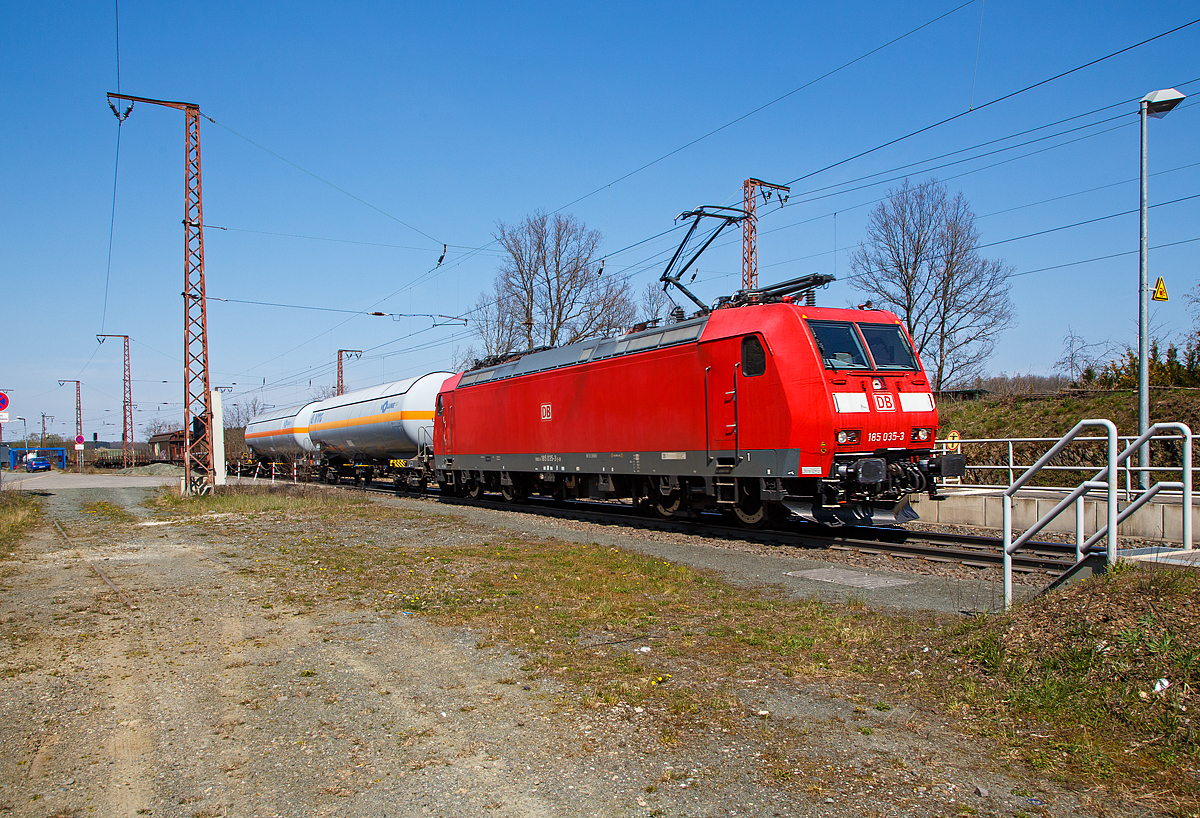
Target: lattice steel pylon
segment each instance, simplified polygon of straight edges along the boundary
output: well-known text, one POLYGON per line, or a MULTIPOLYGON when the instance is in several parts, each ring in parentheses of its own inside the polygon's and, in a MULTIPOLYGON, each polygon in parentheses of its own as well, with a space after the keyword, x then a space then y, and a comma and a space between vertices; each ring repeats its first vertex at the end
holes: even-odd
POLYGON ((183 223, 185 230, 184 333, 184 371, 185 491, 189 494, 206 494, 213 488, 211 388, 207 363, 208 353, 203 237, 203 221, 199 122, 200 114, 198 104, 145 98, 109 93, 108 98, 160 105, 185 111, 185 210, 183 223))
POLYGON ((742 221, 743 231, 743 275, 742 288, 746 290, 757 289, 756 203, 757 188, 766 190, 764 197, 769 198, 773 191, 778 191, 780 202, 786 202, 790 187, 767 183, 759 179, 751 178, 744 181, 744 209, 749 217, 742 221))
MULTIPOLYGON (((66 379, 62 379, 57 382, 61 386, 68 382, 76 384, 76 444, 81 443, 80 439, 82 435, 81 400, 81 384, 79 380, 66 379)), ((76 455, 78 472, 82 473, 83 457, 83 451, 79 448, 76 455)))
POLYGON ((128 335, 107 334, 97 334, 97 340, 102 344, 104 338, 117 337, 124 339, 124 360, 123 381, 124 389, 122 438, 123 436, 123 463, 126 468, 132 467, 135 463, 133 445, 133 405, 131 395, 130 346, 130 339, 128 335))
POLYGON ((343 376, 343 356, 348 355, 353 358, 360 358, 362 354, 362 350, 352 350, 338 349, 337 372, 337 379, 336 394, 340 396, 345 392, 343 376))

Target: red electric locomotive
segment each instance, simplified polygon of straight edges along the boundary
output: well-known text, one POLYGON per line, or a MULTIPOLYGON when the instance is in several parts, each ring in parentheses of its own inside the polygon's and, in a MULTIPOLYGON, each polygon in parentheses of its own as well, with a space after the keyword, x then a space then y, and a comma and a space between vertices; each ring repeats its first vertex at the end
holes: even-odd
POLYGON ((630 498, 667 518, 706 508, 725 509, 752 528, 789 513, 820 522, 864 524, 915 519, 905 497, 914 492, 936 493, 934 477, 962 475, 965 463, 961 455, 934 456, 932 446, 939 421, 930 385, 899 318, 888 311, 821 308, 797 303, 793 296, 833 279, 813 275, 771 288, 743 292, 708 309, 679 283, 679 276, 726 225, 740 221, 742 211, 706 208, 691 212, 692 228, 663 277, 701 306, 695 317, 613 338, 591 339, 563 347, 512 355, 447 379, 437 399, 434 432, 435 475, 445 489, 473 496, 497 490, 510 500, 536 493, 562 498, 630 498), (684 252, 704 217, 724 220, 690 256, 684 252))

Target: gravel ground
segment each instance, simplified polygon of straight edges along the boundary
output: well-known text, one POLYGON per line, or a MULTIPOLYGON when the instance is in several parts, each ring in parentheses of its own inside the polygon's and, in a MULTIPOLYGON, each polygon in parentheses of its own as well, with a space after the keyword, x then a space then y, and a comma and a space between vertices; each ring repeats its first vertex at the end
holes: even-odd
MULTIPOLYGON (((145 518, 146 489, 62 489, 47 498, 49 511, 70 534, 70 546, 50 526, 33 533, 0 566, 0 699, 6 719, 0 730, 0 815, 35 816, 519 816, 1102 815, 1106 812, 1084 795, 1065 792, 960 729, 954 719, 900 700, 885 710, 870 706, 881 695, 869 685, 742 677, 727 680, 741 707, 732 729, 718 727, 670 747, 650 714, 628 705, 600 706, 549 678, 527 678, 521 657, 468 631, 435 626, 423 617, 329 605, 304 611, 278 604, 277 580, 246 570, 272 551, 273 531, 237 518, 190 525, 104 522, 80 511, 85 503, 104 500, 145 518), (131 611, 91 568, 105 572, 138 607, 131 611)), ((380 502, 463 518, 462 534, 431 527, 389 532, 388 548, 436 536, 471 540, 499 528, 685 555, 742 583, 780 582, 784 565, 818 563, 759 546, 708 545, 685 537, 384 497, 380 502)), ((794 593, 826 593, 829 582, 792 587, 794 593)), ((943 587, 981 581, 942 575, 943 587)))

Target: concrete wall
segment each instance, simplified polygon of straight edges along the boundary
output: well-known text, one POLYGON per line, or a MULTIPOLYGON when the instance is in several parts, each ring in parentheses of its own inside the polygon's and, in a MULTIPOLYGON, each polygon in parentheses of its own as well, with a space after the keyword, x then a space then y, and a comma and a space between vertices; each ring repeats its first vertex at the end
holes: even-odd
MULTIPOLYGON (((934 501, 923 495, 913 499, 912 506, 925 521, 951 525, 965 525, 1002 529, 1002 496, 998 494, 962 494, 949 496, 939 501, 934 501)), ((1120 535, 1182 543, 1182 507, 1178 504, 1152 502, 1141 508, 1120 525, 1120 535)), ((1018 497, 1013 501, 1013 526, 1015 530, 1027 529, 1058 503, 1059 497, 1018 497)), ((1084 523, 1086 535, 1090 535, 1106 522, 1107 502, 1095 500, 1084 500, 1084 523)), ((1074 534, 1076 526, 1075 509, 1071 505, 1042 530, 1074 534)), ((1193 506, 1194 520, 1200 507, 1193 506)))

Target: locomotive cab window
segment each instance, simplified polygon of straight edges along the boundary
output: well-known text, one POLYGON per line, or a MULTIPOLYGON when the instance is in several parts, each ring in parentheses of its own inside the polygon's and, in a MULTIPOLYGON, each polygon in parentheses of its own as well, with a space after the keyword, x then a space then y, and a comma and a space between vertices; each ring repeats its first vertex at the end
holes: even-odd
POLYGON ((859 322, 858 326, 866 343, 877 370, 917 370, 917 364, 908 342, 899 326, 894 324, 872 324, 859 322))
POLYGON ((766 354, 761 342, 755 334, 742 337, 742 374, 748 377, 758 376, 764 374, 766 370, 766 354))
POLYGON ((442 394, 438 394, 436 401, 436 414, 440 417, 443 413, 443 398, 442 394))
POLYGON ((825 368, 830 369, 869 369, 868 360, 851 322, 823 321, 808 320, 807 322, 815 340, 825 368))

